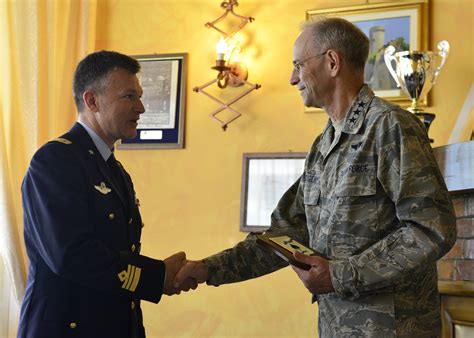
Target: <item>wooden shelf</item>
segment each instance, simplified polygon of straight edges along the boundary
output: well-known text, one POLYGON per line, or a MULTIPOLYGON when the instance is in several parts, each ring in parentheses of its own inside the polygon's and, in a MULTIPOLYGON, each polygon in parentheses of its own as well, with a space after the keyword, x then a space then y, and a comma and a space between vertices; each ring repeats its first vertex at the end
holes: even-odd
POLYGON ((474 297, 474 281, 443 281, 439 280, 438 284, 439 294, 451 295, 462 296, 474 297))

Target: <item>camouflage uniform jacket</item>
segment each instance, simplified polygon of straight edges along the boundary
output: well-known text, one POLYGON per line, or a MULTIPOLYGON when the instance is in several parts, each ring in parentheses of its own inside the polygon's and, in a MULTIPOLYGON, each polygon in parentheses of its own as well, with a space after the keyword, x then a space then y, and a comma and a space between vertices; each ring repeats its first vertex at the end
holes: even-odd
MULTIPOLYGON (((456 238, 455 217, 446 187, 421 122, 412 114, 375 96, 367 86, 363 86, 346 115, 339 139, 332 145, 334 129, 330 121, 321 135, 316 139, 306 160, 304 174, 282 197, 272 215, 270 233, 286 234, 320 252, 330 259, 330 271, 335 293, 314 296, 319 306, 319 337, 435 337, 440 335, 440 313, 437 286, 436 260, 448 252, 456 238)), ((209 269, 209 284, 216 285, 240 281, 261 276, 287 265, 279 257, 256 244, 254 235, 250 235, 236 246, 205 259, 209 269)))

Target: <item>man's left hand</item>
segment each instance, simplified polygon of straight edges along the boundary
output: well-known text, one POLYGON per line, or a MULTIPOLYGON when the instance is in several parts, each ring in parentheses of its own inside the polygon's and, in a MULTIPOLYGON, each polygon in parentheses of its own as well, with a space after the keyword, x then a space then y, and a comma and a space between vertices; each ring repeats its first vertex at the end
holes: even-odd
POLYGON ((329 267, 329 261, 324 258, 316 256, 309 256, 302 254, 298 252, 294 252, 293 256, 296 260, 307 264, 312 267, 308 270, 301 269, 293 265, 290 265, 297 274, 302 281, 305 287, 314 295, 319 294, 323 294, 333 292, 334 290, 331 279, 329 267))

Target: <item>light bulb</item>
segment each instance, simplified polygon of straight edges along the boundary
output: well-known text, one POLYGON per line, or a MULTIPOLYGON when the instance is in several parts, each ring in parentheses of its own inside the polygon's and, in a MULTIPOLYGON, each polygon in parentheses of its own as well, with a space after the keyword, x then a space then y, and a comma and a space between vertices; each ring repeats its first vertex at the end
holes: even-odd
POLYGON ((216 46, 217 60, 224 60, 225 54, 227 53, 228 47, 226 42, 222 36, 216 46))

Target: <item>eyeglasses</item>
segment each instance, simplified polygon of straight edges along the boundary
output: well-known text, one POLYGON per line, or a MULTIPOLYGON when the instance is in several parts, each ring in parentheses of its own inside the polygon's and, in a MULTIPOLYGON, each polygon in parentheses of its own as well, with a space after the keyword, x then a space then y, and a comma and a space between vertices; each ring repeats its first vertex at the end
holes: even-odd
POLYGON ((326 50, 325 52, 311 56, 302 60, 297 61, 293 61, 293 65, 295 69, 296 69, 299 73, 302 66, 303 66, 305 62, 311 59, 319 57, 324 55, 328 52, 326 50))

